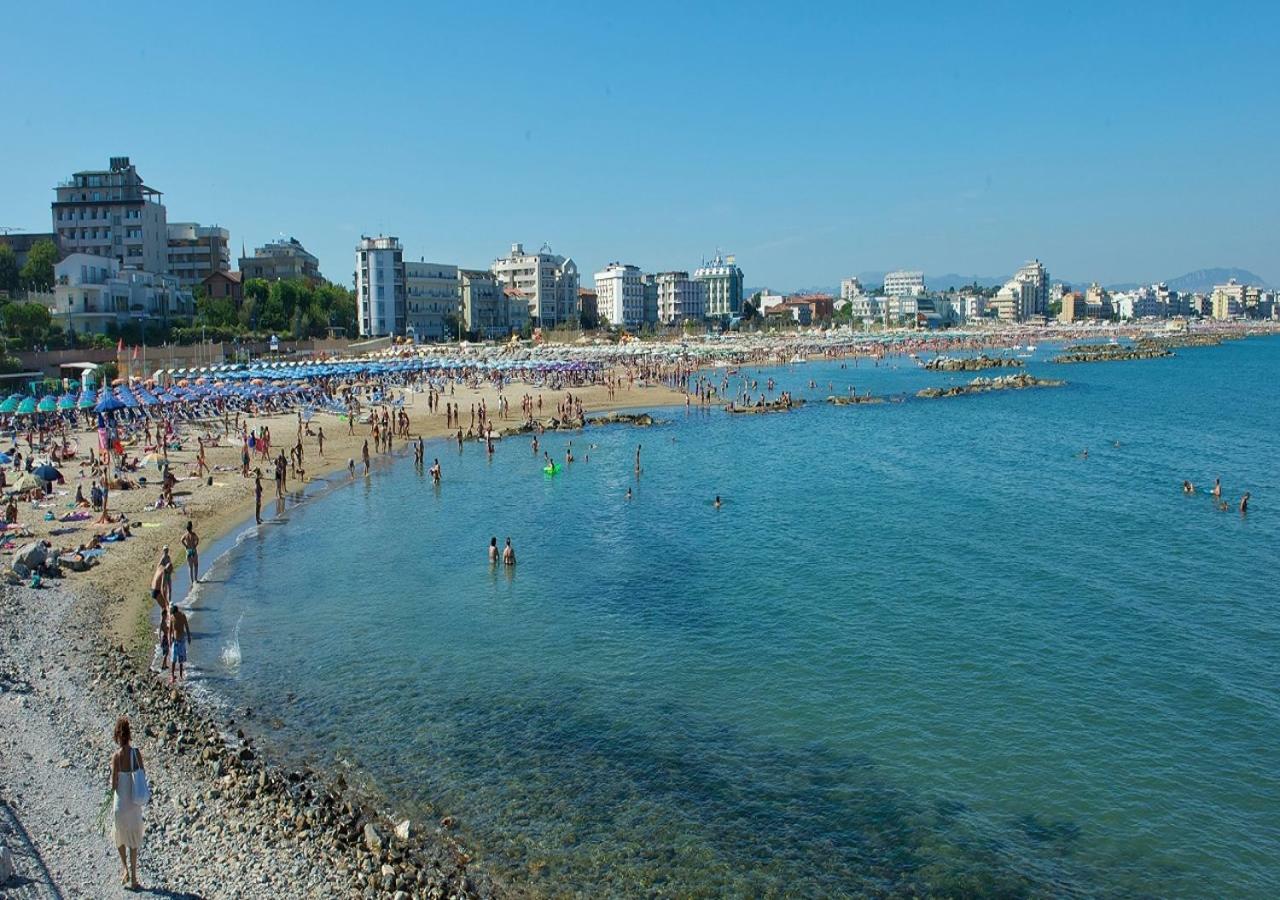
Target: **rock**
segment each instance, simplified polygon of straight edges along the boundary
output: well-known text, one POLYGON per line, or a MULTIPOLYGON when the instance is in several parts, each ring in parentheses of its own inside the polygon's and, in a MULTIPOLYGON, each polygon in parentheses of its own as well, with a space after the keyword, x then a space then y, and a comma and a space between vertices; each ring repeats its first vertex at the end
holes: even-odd
POLYGON ((408 841, 410 834, 410 821, 407 818, 395 826, 395 836, 402 841, 408 841))
POLYGON ((13 859, 11 852, 7 846, 0 844, 0 886, 5 885, 15 873, 15 869, 13 859))
POLYGON ((372 822, 365 824, 363 831, 364 843, 369 852, 376 855, 381 852, 382 844, 382 840, 372 822))

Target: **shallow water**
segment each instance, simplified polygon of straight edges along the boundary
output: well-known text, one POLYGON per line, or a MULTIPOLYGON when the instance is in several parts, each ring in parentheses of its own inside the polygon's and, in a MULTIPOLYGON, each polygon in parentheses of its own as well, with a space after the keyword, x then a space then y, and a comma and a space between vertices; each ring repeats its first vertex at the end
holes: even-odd
MULTIPOLYGON (((1028 371, 1070 380, 1069 387, 864 407, 809 406, 788 414, 750 417, 676 408, 656 429, 598 428, 542 441, 559 460, 571 438, 579 461, 548 478, 526 440, 507 439, 490 462, 480 446, 427 445, 445 471, 439 489, 408 459, 289 511, 287 526, 263 528, 228 556, 201 590, 193 654, 212 687, 281 726, 266 735, 283 751, 318 763, 356 759, 398 810, 415 817, 454 814, 489 867, 551 893, 716 895, 969 894, 999 895, 1264 896, 1280 878, 1280 631, 1276 589, 1280 340, 1180 350, 1174 359, 1053 367, 1043 346, 1028 371), (484 557, 490 535, 511 536, 520 559, 515 573, 491 570, 484 557), (1216 512, 1206 492, 1220 474, 1233 511, 1216 512), (218 650, 238 632, 238 662, 226 666, 218 650), (1255 496, 1247 519, 1233 510, 1242 490, 1255 496), (632 474, 636 443, 643 443, 643 476, 632 474), (1196 480, 1202 494, 1184 497, 1181 479, 1196 480)), ((849 386, 892 394, 973 377, 920 371, 904 359, 892 365, 822 363, 770 370, 782 386, 815 400, 849 386)))

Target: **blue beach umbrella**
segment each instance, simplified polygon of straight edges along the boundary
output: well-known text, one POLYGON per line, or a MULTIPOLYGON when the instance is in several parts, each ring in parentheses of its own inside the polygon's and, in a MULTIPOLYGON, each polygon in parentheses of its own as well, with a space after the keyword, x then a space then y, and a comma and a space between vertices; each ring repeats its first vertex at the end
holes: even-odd
POLYGON ((36 406, 36 401, 30 397, 26 397, 20 403, 15 412, 16 415, 32 415, 37 411, 36 406))
POLYGON ((94 407, 95 412, 103 413, 116 411, 125 408, 125 404, 113 394, 108 393, 98 401, 94 407))

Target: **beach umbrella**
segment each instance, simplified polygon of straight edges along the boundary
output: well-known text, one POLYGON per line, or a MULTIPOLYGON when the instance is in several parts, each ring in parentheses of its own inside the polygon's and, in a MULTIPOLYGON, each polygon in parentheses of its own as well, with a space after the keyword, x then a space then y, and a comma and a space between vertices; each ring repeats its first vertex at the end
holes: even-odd
POLYGON ((22 492, 37 488, 41 489, 45 489, 45 482, 32 473, 25 473, 14 483, 13 490, 16 492, 22 492))
POLYGON ((34 468, 32 472, 35 476, 47 482, 54 482, 62 479, 62 473, 52 465, 46 464, 34 468))
POLYGON ((6 398, 0 405, 0 414, 11 414, 16 410, 22 399, 19 395, 13 394, 6 398))
POLYGON ((117 397, 113 394, 108 392, 94 405, 94 410, 99 413, 116 411, 125 408, 125 404, 117 397))
POLYGON ((37 411, 43 413, 50 413, 56 411, 57 407, 57 399, 51 395, 46 395, 39 403, 37 407, 37 411))
POLYGON ((57 409, 60 411, 74 410, 76 406, 76 397, 68 393, 59 398, 57 402, 57 409))
POLYGON ((20 403, 15 412, 16 415, 33 415, 36 411, 36 401, 31 397, 26 397, 20 403))

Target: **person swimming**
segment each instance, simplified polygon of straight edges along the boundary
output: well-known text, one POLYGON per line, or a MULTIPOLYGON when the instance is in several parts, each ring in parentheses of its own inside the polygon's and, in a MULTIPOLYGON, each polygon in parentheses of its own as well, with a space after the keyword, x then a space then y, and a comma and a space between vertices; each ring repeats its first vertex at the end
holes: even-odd
POLYGON ((1194 484, 1188 480, 1184 480, 1182 487, 1184 494, 1194 494, 1196 490, 1194 484))
POLYGON ((629 501, 633 499, 632 488, 628 487, 625 494, 625 500, 629 501))
POLYGON ((719 510, 722 506, 721 496, 717 494, 714 499, 714 507, 719 510))

